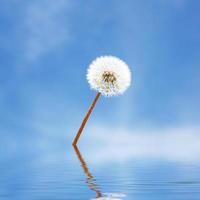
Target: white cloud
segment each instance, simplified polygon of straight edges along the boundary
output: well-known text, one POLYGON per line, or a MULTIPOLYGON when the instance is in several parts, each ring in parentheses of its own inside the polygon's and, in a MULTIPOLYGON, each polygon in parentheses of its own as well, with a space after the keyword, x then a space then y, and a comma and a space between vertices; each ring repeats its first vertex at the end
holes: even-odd
POLYGON ((128 161, 134 159, 154 159, 170 161, 181 162, 200 162, 200 127, 187 127, 173 128, 154 130, 122 130, 110 128, 103 128, 100 126, 96 126, 89 130, 86 130, 84 134, 85 136, 81 138, 81 141, 87 146, 87 150, 82 147, 84 156, 92 162, 98 163, 98 164, 106 162, 115 162, 128 161), (91 149, 94 147, 96 149, 91 149))
POLYGON ((29 61, 34 61, 41 56, 55 48, 56 48, 68 41, 69 37, 69 33, 67 21, 67 13, 69 5, 69 0, 56 0, 58 1, 50 0, 37 0, 32 2, 28 3, 25 9, 24 23, 23 28, 24 26, 24 49, 25 59, 29 61))

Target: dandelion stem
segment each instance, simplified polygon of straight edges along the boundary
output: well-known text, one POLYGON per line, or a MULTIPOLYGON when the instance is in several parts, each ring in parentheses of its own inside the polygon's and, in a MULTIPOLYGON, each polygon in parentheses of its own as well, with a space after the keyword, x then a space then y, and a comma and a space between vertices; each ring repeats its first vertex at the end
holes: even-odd
POLYGON ((98 92, 93 102, 86 115, 82 122, 82 123, 73 142, 73 145, 76 145, 80 137, 82 132, 89 117, 96 104, 96 103, 98 100, 101 94, 102 93, 98 92))

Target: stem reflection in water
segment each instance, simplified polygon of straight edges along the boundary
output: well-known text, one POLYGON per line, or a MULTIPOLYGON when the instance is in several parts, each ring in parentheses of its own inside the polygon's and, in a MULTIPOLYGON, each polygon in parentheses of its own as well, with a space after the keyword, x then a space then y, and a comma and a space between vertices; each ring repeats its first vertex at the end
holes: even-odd
POLYGON ((75 144, 73 147, 77 156, 78 160, 79 160, 83 170, 87 178, 86 181, 87 184, 91 190, 96 192, 96 198, 102 197, 102 194, 100 190, 98 185, 95 183, 95 179, 94 178, 90 172, 88 167, 79 150, 77 146, 75 144))
POLYGON ((76 154, 82 168, 86 176, 86 182, 89 188, 96 193, 96 198, 92 200, 98 199, 99 200, 122 200, 121 198, 126 196, 125 194, 119 193, 102 193, 94 178, 90 172, 86 162, 85 161, 80 152, 77 146, 75 145, 73 145, 74 150, 76 154))

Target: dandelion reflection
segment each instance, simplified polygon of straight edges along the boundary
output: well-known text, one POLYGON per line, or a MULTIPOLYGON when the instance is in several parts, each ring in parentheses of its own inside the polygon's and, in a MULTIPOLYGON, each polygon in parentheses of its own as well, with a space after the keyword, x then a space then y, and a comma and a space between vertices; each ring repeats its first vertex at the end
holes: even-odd
POLYGON ((122 197, 124 197, 127 195, 120 193, 102 193, 99 186, 96 184, 96 180, 95 179, 89 170, 88 166, 80 152, 77 146, 75 145, 73 145, 74 150, 82 168, 86 176, 86 181, 85 181, 89 188, 96 193, 96 197, 91 200, 122 200, 122 197))

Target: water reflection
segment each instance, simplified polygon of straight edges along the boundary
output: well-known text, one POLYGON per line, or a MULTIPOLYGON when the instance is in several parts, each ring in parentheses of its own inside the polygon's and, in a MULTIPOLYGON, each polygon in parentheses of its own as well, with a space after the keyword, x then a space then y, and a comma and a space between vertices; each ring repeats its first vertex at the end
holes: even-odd
POLYGON ((77 157, 84 172, 86 176, 86 181, 85 181, 89 188, 96 193, 96 197, 91 200, 122 200, 122 197, 124 197, 127 195, 120 193, 102 193, 100 188, 96 182, 95 178, 93 176, 89 170, 88 166, 79 150, 78 146, 74 145, 73 147, 77 157))

